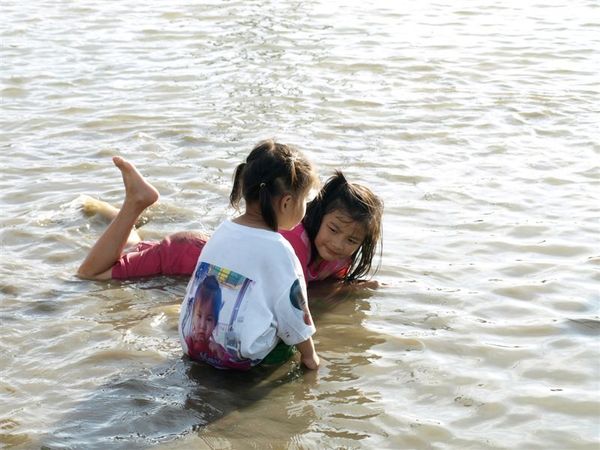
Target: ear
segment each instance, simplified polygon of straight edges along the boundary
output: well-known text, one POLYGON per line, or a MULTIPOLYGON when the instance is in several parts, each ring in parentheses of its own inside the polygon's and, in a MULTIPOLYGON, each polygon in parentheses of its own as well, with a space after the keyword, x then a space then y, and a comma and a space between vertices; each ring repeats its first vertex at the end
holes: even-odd
POLYGON ((288 209, 293 207, 294 201, 293 197, 291 194, 287 193, 283 194, 279 200, 279 207, 281 212, 286 212, 288 209))

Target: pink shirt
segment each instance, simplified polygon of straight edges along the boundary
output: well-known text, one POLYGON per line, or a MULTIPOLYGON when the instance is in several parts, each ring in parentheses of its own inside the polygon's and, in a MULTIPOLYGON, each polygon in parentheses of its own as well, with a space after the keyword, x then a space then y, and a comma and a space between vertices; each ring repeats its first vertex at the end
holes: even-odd
POLYGON ((301 264, 305 277, 307 283, 311 281, 322 280, 330 277, 340 279, 344 277, 348 270, 350 265, 350 258, 338 260, 328 261, 322 260, 316 268, 308 268, 311 258, 312 248, 306 231, 303 224, 301 223, 291 230, 279 230, 279 232, 292 246, 301 264))

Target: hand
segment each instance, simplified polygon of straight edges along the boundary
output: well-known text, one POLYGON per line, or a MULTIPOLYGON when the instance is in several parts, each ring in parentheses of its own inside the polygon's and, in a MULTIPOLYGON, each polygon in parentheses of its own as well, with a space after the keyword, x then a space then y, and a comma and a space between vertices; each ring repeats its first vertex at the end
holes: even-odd
POLYGON ((355 282, 355 286, 358 287, 362 288, 375 289, 379 288, 381 286, 385 286, 385 284, 381 283, 376 280, 360 280, 355 282))
POLYGON ((320 359, 316 352, 313 352, 312 354, 304 356, 303 354, 301 357, 301 362, 309 369, 314 370, 318 369, 318 368, 320 364, 320 359))
POLYGON ((301 355, 301 362, 308 368, 313 370, 319 368, 320 360, 314 347, 314 342, 313 344, 312 338, 308 338, 308 339, 300 343, 296 344, 296 348, 297 348, 301 355))

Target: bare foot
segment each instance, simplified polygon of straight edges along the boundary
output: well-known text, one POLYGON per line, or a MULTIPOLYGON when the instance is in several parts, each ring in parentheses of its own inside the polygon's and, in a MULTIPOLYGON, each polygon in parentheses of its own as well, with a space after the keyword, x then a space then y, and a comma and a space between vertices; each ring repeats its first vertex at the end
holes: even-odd
POLYGON ((159 199, 159 192, 148 182, 144 178, 137 170, 133 164, 123 158, 118 156, 114 156, 113 161, 122 174, 123 181, 125 186, 125 198, 124 205, 129 204, 134 207, 143 210, 154 203, 159 199))

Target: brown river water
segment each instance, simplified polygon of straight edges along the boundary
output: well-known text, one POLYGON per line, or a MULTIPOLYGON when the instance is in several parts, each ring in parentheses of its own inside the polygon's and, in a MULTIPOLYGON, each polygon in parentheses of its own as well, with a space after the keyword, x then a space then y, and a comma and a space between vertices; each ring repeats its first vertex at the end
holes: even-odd
POLYGON ((0 32, 0 448, 35 449, 248 449, 600 449, 600 43, 600 7, 596 1, 389 1, 226 1, 2 0, 0 32), (381 288, 334 295, 316 287, 309 292, 323 366, 316 372, 303 371, 295 359, 279 367, 242 374, 219 371, 183 358, 177 334, 179 307, 187 279, 163 277, 123 283, 81 282, 73 273, 107 223, 80 211, 85 194, 118 206, 123 198, 121 179, 109 158, 118 153, 132 160, 163 195, 140 230, 148 240, 180 230, 211 230, 234 212, 226 206, 233 169, 255 143, 268 136, 299 146, 318 164, 323 179, 340 167, 350 179, 371 186, 385 201, 383 252, 378 274, 381 288))

